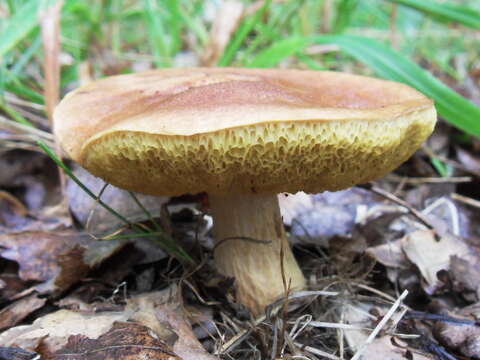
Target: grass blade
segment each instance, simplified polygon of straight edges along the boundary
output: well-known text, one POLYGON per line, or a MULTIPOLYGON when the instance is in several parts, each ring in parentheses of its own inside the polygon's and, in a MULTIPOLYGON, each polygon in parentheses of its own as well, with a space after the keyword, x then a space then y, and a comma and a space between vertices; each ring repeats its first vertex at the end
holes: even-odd
MULTIPOLYGON (((44 104, 44 100, 43 96, 39 93, 22 84, 18 78, 11 78, 11 80, 4 85, 5 89, 34 103, 39 104, 44 104)), ((9 75, 5 75, 6 77, 9 75)))
POLYGON ((309 38, 301 36, 297 36, 284 39, 276 42, 271 46, 263 51, 254 56, 250 62, 245 66, 250 67, 272 67, 279 63, 283 59, 293 54, 302 50, 311 42, 309 38))
POLYGON ((170 65, 170 59, 168 49, 168 45, 166 41, 166 31, 162 20, 160 11, 155 0, 143 0, 144 12, 144 17, 147 28, 147 35, 155 60, 156 67, 165 67, 170 65))
POLYGON ((434 17, 436 17, 443 21, 457 22, 466 26, 478 29, 480 29, 480 12, 472 8, 465 6, 447 2, 441 2, 433 0, 424 0, 420 1, 416 0, 388 0, 396 3, 416 9, 434 17))
POLYGON ((35 0, 33 1, 28 1, 14 14, 6 20, 7 23, 0 37, 0 58, 17 45, 21 41, 30 34, 31 31, 38 27, 38 11, 52 3, 52 1, 45 1, 35 0))
POLYGON ((365 37, 352 35, 320 35, 312 37, 298 37, 288 38, 274 44, 260 53, 253 59, 251 64, 259 66, 266 64, 273 66, 285 57, 301 51, 310 43, 333 44, 340 46, 343 51, 370 67, 380 76, 387 79, 405 83, 415 88, 434 100, 439 114, 447 121, 468 134, 480 137, 480 108, 451 89, 415 63, 381 43, 365 37), (271 61, 267 61, 268 56, 272 56, 271 61))
MULTIPOLYGON (((142 233, 146 232, 143 228, 136 224, 132 223, 126 218, 117 212, 97 196, 81 182, 62 160, 58 158, 56 154, 42 141, 38 141, 37 144, 72 180, 89 196, 110 213, 131 228, 142 233)), ((180 259, 193 263, 193 260, 187 252, 178 244, 176 244, 174 240, 169 237, 162 231, 159 243, 166 251, 180 259)), ((152 231, 147 231, 148 235, 152 231)))
POLYGON ((179 7, 179 1, 175 0, 164 0, 167 11, 169 15, 168 22, 168 29, 170 36, 170 48, 169 50, 170 56, 174 56, 181 49, 182 43, 181 35, 183 22, 179 7))
POLYGON ((349 35, 326 35, 313 37, 314 42, 321 43, 336 43, 345 52, 374 69, 377 74, 384 78, 405 83, 415 88, 434 100, 440 115, 453 125, 471 135, 480 136, 480 108, 454 91, 416 64, 383 44, 371 39, 359 36, 349 35))
POLYGON ((218 62, 218 66, 228 66, 232 61, 239 48, 246 37, 259 21, 261 21, 261 17, 268 8, 272 0, 265 0, 263 6, 252 15, 245 19, 243 21, 236 32, 233 38, 227 46, 225 51, 218 62))
POLYGON ((342 32, 349 26, 354 13, 356 8, 358 4, 358 0, 341 0, 337 5, 336 14, 335 19, 333 23, 333 32, 338 33, 342 32))

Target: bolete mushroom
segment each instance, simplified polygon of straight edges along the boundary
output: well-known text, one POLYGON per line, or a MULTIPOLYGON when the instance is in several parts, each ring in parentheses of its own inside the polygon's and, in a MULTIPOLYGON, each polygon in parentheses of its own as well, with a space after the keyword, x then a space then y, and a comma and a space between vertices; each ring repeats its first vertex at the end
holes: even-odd
POLYGON ((277 200, 277 193, 304 191, 312 193, 339 190, 383 176, 407 160, 433 130, 437 116, 432 101, 415 90, 403 84, 343 73, 276 69, 193 68, 189 69, 166 69, 106 78, 86 85, 68 94, 56 109, 54 117, 54 130, 63 147, 69 155, 92 173, 121 188, 153 195, 174 195, 208 192, 214 223, 214 234, 216 238, 215 261, 221 273, 234 277, 238 300, 256 313, 285 291, 284 279, 291 289, 299 289, 305 286, 305 279, 287 243, 277 200))

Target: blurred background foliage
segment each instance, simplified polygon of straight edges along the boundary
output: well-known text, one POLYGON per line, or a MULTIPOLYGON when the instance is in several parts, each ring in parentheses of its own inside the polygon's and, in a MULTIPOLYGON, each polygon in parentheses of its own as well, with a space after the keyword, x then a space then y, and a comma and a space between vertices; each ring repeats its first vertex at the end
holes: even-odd
MULTIPOLYGON (((407 83, 434 99, 441 117, 468 135, 480 136, 480 0, 302 0, 227 1, 213 0, 63 0, 60 21, 59 83, 62 94, 93 78, 160 67, 198 66, 281 67, 344 71, 361 74, 374 75, 407 83)), ((54 4, 54 0, 0 0, 0 110, 10 118, 25 124, 48 128, 38 117, 18 110, 16 105, 20 100, 40 105, 44 103, 45 41, 39 26, 45 9, 54 4)))

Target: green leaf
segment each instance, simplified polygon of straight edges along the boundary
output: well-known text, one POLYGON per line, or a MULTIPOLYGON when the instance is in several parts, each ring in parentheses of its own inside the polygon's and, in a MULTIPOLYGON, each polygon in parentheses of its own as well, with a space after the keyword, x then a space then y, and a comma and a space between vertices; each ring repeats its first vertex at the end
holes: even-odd
POLYGON ((147 28, 147 36, 155 58, 155 64, 159 67, 165 67, 170 65, 171 61, 166 40, 166 34, 165 25, 163 21, 162 14, 158 8, 155 0, 143 0, 144 12, 144 18, 147 28))
POLYGON ((258 54, 252 61, 251 66, 273 66, 279 62, 285 57, 301 51, 310 43, 327 43, 339 45, 343 51, 372 68, 377 74, 384 78, 405 83, 413 87, 434 100, 439 113, 443 118, 454 126, 474 136, 480 136, 480 108, 454 91, 416 64, 383 44, 368 38, 352 35, 319 35, 311 37, 292 37, 276 43, 258 54))
POLYGON ((469 27, 480 29, 480 12, 472 8, 465 6, 447 2, 442 2, 431 0, 389 0, 389 1, 413 8, 438 18, 445 21, 457 22, 469 27))
POLYGON ((208 40, 209 36, 208 32, 205 27, 203 22, 195 15, 179 6, 177 10, 178 10, 178 16, 180 16, 186 28, 188 28, 197 38, 200 44, 204 45, 208 40))
POLYGON ((308 37, 298 36, 295 37, 290 37, 276 42, 272 45, 263 51, 257 54, 247 65, 247 67, 272 67, 279 63, 283 59, 295 53, 300 51, 312 41, 308 37))
POLYGON ((270 6, 268 10, 270 14, 263 20, 266 22, 258 21, 251 32, 257 35, 250 39, 238 58, 238 63, 244 66, 250 62, 253 55, 259 49, 269 45, 283 38, 283 29, 290 28, 289 32, 292 36, 301 33, 299 29, 300 28, 298 14, 304 1, 302 0, 286 0, 281 6, 275 5, 270 6))
POLYGON ((163 0, 166 7, 167 12, 169 15, 167 23, 168 23, 168 31, 170 36, 171 42, 169 51, 171 56, 177 53, 181 49, 182 43, 181 34, 183 26, 183 20, 180 13, 179 4, 178 0, 163 0))
POLYGON ((260 23, 262 16, 269 6, 272 0, 264 0, 263 6, 252 15, 247 18, 243 20, 232 39, 227 46, 224 52, 218 62, 218 66, 226 66, 230 64, 241 45, 243 41, 259 21, 260 23))
MULTIPOLYGON (((120 214, 103 201, 100 197, 94 194, 73 172, 56 154, 56 153, 43 142, 40 139, 37 144, 65 173, 67 175, 90 197, 111 214, 127 225, 131 228, 141 233, 146 232, 149 234, 153 233, 150 229, 146 229, 138 224, 132 223, 126 218, 120 214)), ((193 263, 193 259, 185 250, 163 231, 157 231, 155 235, 160 235, 159 241, 161 246, 168 252, 175 256, 188 262, 193 263)), ((151 234, 146 236, 152 236, 151 234)))
POLYGON ((358 4, 358 0, 341 0, 337 5, 336 17, 333 23, 333 32, 338 33, 342 32, 349 26, 358 4))
POLYGON ((38 19, 37 15, 42 2, 34 0, 25 3, 14 15, 7 19, 5 27, 0 37, 0 58, 13 48, 28 35, 32 30, 38 26, 38 19))
POLYGON ((28 100, 38 104, 44 104, 44 100, 43 95, 31 89, 27 86, 22 84, 17 78, 11 78, 13 79, 5 84, 5 89, 16 94, 17 95, 22 97, 28 100))
POLYGON ((402 55, 394 51, 390 48, 374 40, 360 36, 348 35, 322 35, 313 37, 313 41, 317 43, 333 43, 339 45, 342 50, 375 70, 381 77, 405 83, 413 87, 434 100, 439 114, 453 125, 471 135, 480 136, 480 108, 466 99, 434 77, 428 72, 402 55))

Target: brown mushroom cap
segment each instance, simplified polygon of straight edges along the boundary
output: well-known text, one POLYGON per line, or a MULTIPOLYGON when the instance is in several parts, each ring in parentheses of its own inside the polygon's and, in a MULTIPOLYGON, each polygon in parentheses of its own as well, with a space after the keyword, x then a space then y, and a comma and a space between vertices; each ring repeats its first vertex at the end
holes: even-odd
POLYGON ((56 109, 54 116, 55 132, 67 153, 94 174, 119 187, 149 194, 175 195, 205 191, 220 194, 230 192, 317 192, 342 189, 358 183, 364 183, 384 175, 408 159, 432 131, 436 120, 436 114, 432 101, 404 84, 342 73, 275 69, 199 68, 186 69, 170 69, 110 77, 86 85, 68 94, 56 109))

